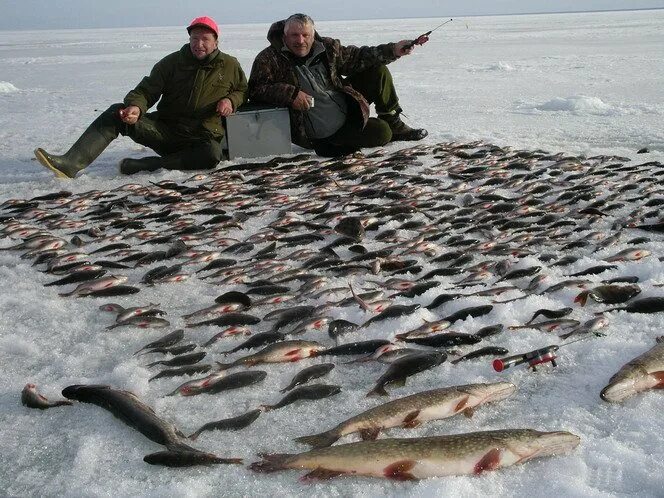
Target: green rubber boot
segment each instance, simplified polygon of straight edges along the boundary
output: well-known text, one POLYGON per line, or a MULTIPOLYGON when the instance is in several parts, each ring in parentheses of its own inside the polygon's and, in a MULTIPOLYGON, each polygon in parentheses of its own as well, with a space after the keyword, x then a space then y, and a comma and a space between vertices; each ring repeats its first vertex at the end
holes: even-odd
POLYGON ((163 167, 162 164, 163 162, 161 157, 153 156, 139 159, 126 158, 121 160, 119 163, 119 173, 126 175, 130 175, 142 172, 150 172, 155 171, 163 167))
POLYGON ((34 153, 40 164, 54 172, 57 177, 73 179, 77 173, 85 168, 95 160, 117 136, 117 131, 107 129, 102 118, 103 115, 92 123, 71 147, 68 152, 62 155, 53 155, 41 148, 35 149, 34 153))
POLYGON ((119 170, 121 174, 129 175, 144 171, 151 172, 162 168, 169 170, 201 170, 214 168, 218 164, 222 157, 221 143, 212 140, 211 142, 201 143, 171 154, 160 156, 151 156, 138 159, 126 158, 119 162, 119 170))

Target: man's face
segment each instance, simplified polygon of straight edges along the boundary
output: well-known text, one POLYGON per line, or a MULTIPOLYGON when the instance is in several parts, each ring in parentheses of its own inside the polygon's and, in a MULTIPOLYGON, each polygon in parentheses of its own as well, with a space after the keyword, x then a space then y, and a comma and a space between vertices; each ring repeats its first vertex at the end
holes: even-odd
POLYGON ((288 49, 298 57, 304 57, 308 55, 314 42, 314 30, 312 25, 304 25, 297 23, 293 23, 288 28, 283 37, 284 43, 288 49))
POLYGON ((209 55, 217 48, 218 44, 217 40, 212 32, 204 28, 195 27, 190 31, 190 48, 192 53, 196 59, 201 60, 205 59, 209 55))

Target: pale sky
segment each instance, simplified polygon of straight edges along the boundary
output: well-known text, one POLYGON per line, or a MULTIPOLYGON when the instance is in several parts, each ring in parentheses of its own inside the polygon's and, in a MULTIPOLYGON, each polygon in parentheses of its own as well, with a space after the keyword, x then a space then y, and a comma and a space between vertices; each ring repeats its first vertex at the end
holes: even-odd
POLYGON ((311 0, 307 1, 283 0, 248 0, 231 2, 226 0, 197 0, 190 2, 173 0, 0 0, 0 30, 49 29, 109 27, 172 26, 185 25, 193 18, 200 15, 210 15, 220 24, 255 23, 266 23, 282 19, 295 12, 304 12, 318 21, 356 19, 426 17, 455 17, 481 15, 576 11, 664 8, 664 0, 466 0, 462 2, 449 0, 311 0))

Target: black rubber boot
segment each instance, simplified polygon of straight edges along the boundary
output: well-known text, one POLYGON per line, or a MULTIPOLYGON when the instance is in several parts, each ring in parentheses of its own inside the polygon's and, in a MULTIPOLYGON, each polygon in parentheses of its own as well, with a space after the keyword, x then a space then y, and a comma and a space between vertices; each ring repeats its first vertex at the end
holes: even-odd
POLYGON ((118 135, 113 124, 109 127, 105 121, 103 114, 91 124, 71 147, 68 152, 63 155, 53 155, 41 148, 35 149, 34 153, 40 164, 54 172, 59 178, 74 178, 78 172, 82 170, 92 163, 118 135))
POLYGON ((391 141, 417 141, 425 138, 428 134, 427 130, 423 129, 418 129, 412 128, 406 124, 401 120, 399 111, 388 114, 379 114, 378 118, 388 123, 389 126, 392 132, 392 137, 391 141))
POLYGON ((162 158, 154 156, 152 157, 148 157, 137 159, 126 158, 120 161, 119 166, 119 172, 125 175, 129 175, 144 171, 148 172, 155 171, 162 168, 162 158))
POLYGON ((123 159, 119 164, 119 169, 120 173, 128 175, 137 173, 143 171, 154 171, 161 168, 171 170, 198 170, 214 168, 219 162, 222 156, 221 143, 214 141, 211 142, 201 143, 174 153, 162 156, 152 156, 139 159, 123 159))

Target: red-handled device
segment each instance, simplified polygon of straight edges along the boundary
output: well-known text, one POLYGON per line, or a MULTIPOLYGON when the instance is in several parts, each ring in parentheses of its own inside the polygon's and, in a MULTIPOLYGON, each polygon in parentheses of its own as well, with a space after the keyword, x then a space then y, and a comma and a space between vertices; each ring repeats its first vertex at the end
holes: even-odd
POLYGON ((536 366, 545 363, 550 362, 554 368, 557 366, 555 352, 560 348, 556 344, 525 353, 494 360, 493 363, 493 367, 495 371, 500 372, 512 366, 513 366, 528 362, 529 368, 536 372, 536 366))

